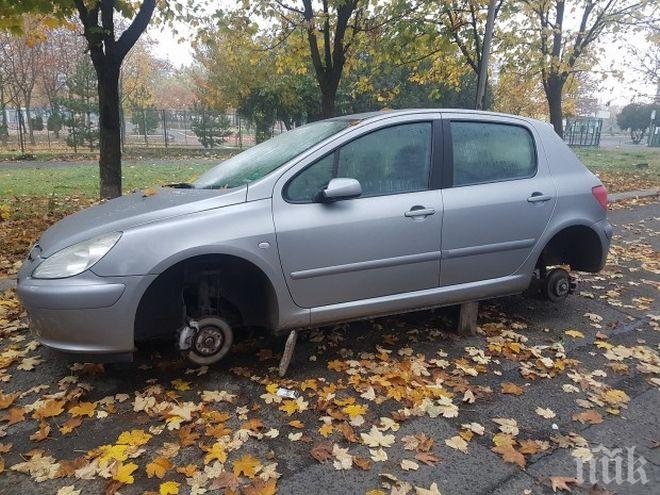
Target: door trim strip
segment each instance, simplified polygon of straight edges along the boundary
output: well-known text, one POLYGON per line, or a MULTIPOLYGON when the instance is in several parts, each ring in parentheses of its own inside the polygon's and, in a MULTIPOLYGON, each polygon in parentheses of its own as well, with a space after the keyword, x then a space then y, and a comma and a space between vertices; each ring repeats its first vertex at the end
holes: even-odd
POLYGON ((443 259, 450 259, 476 255, 493 253, 510 250, 522 249, 532 247, 535 243, 536 239, 522 239, 524 240, 509 241, 497 243, 474 246, 470 246, 461 248, 447 249, 442 251, 442 255, 443 259))
POLYGON ((324 267, 310 269, 291 272, 290 275, 291 279, 298 280, 358 271, 388 267, 432 261, 439 261, 442 255, 442 251, 428 252, 367 261, 324 267))

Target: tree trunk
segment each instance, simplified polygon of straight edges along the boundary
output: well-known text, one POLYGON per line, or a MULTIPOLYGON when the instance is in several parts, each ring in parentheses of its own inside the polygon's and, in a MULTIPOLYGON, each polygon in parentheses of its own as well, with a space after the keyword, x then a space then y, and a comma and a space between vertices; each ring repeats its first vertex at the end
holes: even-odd
POLYGON ((25 110, 26 108, 27 126, 30 140, 30 144, 34 146, 36 144, 34 136, 32 119, 31 102, 31 97, 26 95, 26 103, 25 110))
POLYGON ((120 64, 111 61, 108 56, 104 61, 104 65, 96 68, 98 79, 99 111, 99 137, 100 157, 99 161, 100 173, 100 199, 109 199, 121 196, 122 192, 121 163, 121 132, 119 102, 119 80, 120 64))
POLYGON ((322 85, 321 90, 322 93, 321 98, 321 116, 323 119, 330 118, 335 116, 335 103, 337 88, 324 88, 322 85))
POLYGON ((563 138, 563 122, 562 99, 563 81, 553 78, 548 81, 545 86, 545 91, 548 104, 550 118, 550 122, 558 135, 563 138))

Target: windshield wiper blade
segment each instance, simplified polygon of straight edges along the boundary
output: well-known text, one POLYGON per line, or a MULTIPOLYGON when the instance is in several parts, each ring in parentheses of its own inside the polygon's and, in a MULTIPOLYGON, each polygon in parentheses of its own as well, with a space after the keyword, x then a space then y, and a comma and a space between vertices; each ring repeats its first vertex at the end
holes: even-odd
POLYGON ((182 183, 177 183, 167 184, 162 187, 165 187, 182 189, 193 189, 196 187, 192 184, 190 183, 180 182, 182 183))

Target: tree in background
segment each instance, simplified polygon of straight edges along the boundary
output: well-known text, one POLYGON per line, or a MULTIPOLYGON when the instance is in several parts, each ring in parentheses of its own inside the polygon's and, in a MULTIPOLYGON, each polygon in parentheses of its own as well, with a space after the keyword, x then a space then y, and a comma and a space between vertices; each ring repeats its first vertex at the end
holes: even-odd
POLYGON ((210 111, 206 108, 197 107, 193 111, 193 115, 191 128, 204 148, 214 148, 225 142, 226 138, 232 134, 231 129, 231 122, 228 116, 222 113, 210 111))
POLYGON ((624 34, 623 28, 632 25, 641 25, 653 21, 653 14, 646 11, 656 7, 648 0, 522 0, 519 9, 512 9, 506 21, 507 33, 505 37, 506 56, 515 61, 521 61, 539 74, 546 98, 551 123, 559 135, 563 136, 563 113, 562 100, 567 81, 573 74, 590 69, 597 60, 597 42, 607 35, 614 37, 624 34), (577 20, 575 29, 567 16, 568 13, 577 20))
POLYGON ((43 31, 44 25, 31 18, 25 17, 21 24, 23 31, 22 35, 14 35, 6 33, 0 33, 0 70, 3 74, 2 79, 7 89, 12 103, 19 109, 24 109, 27 118, 19 120, 23 127, 27 120, 27 129, 31 144, 35 143, 32 125, 32 105, 35 87, 37 83, 44 58, 43 44, 44 40, 43 31))
POLYGON ((629 130, 631 139, 635 144, 639 144, 643 139, 649 127, 653 110, 660 110, 657 105, 638 103, 630 103, 623 108, 616 118, 618 126, 623 130, 629 130))
MULTIPOLYGON (((119 81, 120 69, 125 58, 138 39, 148 26, 156 8, 157 0, 143 0, 137 3, 129 0, 34 0, 17 2, 13 0, 0 0, 0 5, 3 15, 0 21, 0 29, 16 32, 28 32, 23 24, 23 15, 32 13, 55 18, 64 21, 76 16, 80 21, 90 57, 97 75, 97 86, 99 109, 100 153, 99 163, 100 171, 100 194, 102 198, 111 198, 121 195, 121 133, 119 99, 119 81), (115 17, 128 21, 128 26, 119 34, 115 17)), ((171 20, 176 16, 183 17, 183 3, 176 0, 169 0, 158 3, 160 19, 171 20)), ((194 2, 189 2, 191 15, 186 18, 192 26, 195 22, 196 6, 194 2)))
POLYGON ((66 86, 67 96, 58 100, 56 105, 61 109, 64 116, 63 123, 68 129, 67 144, 77 150, 81 145, 85 144, 89 146, 90 150, 94 149, 99 139, 98 125, 92 116, 96 113, 98 106, 98 98, 96 73, 89 58, 85 57, 80 59, 74 69, 73 73, 66 78, 66 86))

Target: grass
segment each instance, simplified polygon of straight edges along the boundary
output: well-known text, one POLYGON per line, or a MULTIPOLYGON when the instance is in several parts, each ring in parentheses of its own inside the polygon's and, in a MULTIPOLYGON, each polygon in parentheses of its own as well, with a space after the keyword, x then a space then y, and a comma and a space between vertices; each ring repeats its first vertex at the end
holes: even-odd
MULTIPOLYGON (((97 167, 91 166, 75 166, 73 167, 9 169, 0 170, 0 199, 18 196, 43 197, 54 195, 61 197, 72 197, 99 198, 99 172, 97 167)), ((123 188, 125 192, 137 189, 143 189, 155 185, 179 182, 188 182, 213 166, 217 162, 179 162, 152 164, 128 165, 123 166, 123 188)))
POLYGON ((609 192, 616 192, 660 186, 660 148, 651 148, 635 150, 618 150, 604 149, 574 148, 574 151, 584 164, 593 172, 599 175, 608 188, 609 192))
MULTIPOLYGON (((99 191, 98 167, 93 166, 73 166, 52 168, 30 168, 0 169, 0 199, 19 196, 40 197, 55 195, 59 197, 69 197, 73 196, 93 199, 98 197, 99 191)), ((660 183, 660 149, 630 150, 610 150, 577 148, 576 152, 585 165, 600 176, 611 192, 657 187, 660 183)), ((125 192, 160 184, 189 181, 212 167, 217 160, 189 159, 174 159, 160 163, 130 164, 123 166, 123 183, 125 192)))

